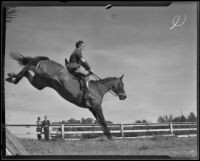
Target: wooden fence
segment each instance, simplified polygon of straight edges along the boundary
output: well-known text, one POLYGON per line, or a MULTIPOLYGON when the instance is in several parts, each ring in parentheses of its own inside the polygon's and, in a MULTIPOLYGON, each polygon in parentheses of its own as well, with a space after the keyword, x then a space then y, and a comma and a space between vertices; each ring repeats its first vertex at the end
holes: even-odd
MULTIPOLYGON (((194 135, 195 134, 197 133, 197 123, 195 122, 170 122, 168 123, 147 123, 127 124, 115 124, 107 126, 111 129, 111 134, 117 134, 119 138, 120 137, 124 138, 125 137, 131 133, 138 134, 145 134, 141 136, 145 136, 148 132, 150 135, 154 135, 154 133, 158 133, 167 132, 169 136, 170 135, 173 135, 178 132, 185 131, 183 132, 192 131, 194 135)), ((88 134, 102 134, 103 132, 98 124, 53 124, 51 125, 50 126, 50 136, 54 137, 58 135, 64 139, 71 139, 65 136, 68 136, 77 135, 79 138, 81 135, 88 134)), ((7 124, 6 127, 24 127, 28 128, 31 127, 35 127, 36 129, 36 124, 7 124)), ((25 134, 37 134, 37 132, 28 132, 25 134)))

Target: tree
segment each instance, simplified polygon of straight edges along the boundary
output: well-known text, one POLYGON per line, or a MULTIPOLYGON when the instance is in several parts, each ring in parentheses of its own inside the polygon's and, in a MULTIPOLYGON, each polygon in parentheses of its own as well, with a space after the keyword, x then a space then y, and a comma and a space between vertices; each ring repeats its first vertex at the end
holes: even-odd
POLYGON ((148 120, 147 122, 144 118, 142 121, 142 123, 148 123, 148 120))
POLYGON ((62 119, 61 124, 66 124, 66 122, 67 121, 63 120, 62 119))
POLYGON ((92 118, 88 118, 84 119, 86 118, 81 118, 81 124, 93 124, 93 119, 92 118))
POLYGON ((174 117, 172 121, 173 122, 181 122, 181 118, 179 117, 174 117))
POLYGON ((169 116, 165 115, 166 116, 159 116, 159 119, 158 117, 157 122, 161 123, 164 122, 172 122, 173 118, 173 115, 170 114, 169 116))
POLYGON ((165 122, 165 119, 161 116, 159 116, 157 120, 157 122, 161 123, 165 122))
POLYGON ((187 121, 185 116, 183 115, 181 115, 181 119, 180 117, 181 122, 186 122, 187 121))
POLYGON ((80 124, 81 123, 80 120, 77 120, 73 118, 70 119, 66 122, 69 124, 80 124))
POLYGON ((86 120, 86 124, 92 124, 93 123, 93 119, 91 118, 87 118, 86 120))
MULTIPOLYGON (((112 125, 115 124, 111 121, 106 121, 107 125, 112 125)), ((99 124, 97 120, 96 120, 92 123, 95 124, 99 124)))
POLYGON ((135 123, 148 123, 148 120, 147 122, 144 118, 143 120, 136 120, 135 123))
POLYGON ((113 122, 110 121, 106 121, 107 125, 113 125, 113 122))
POLYGON ((166 114, 165 117, 165 122, 171 122, 173 119, 173 117, 170 113, 169 118, 166 114))
POLYGON ((136 120, 135 123, 142 123, 142 121, 140 120, 136 120))
POLYGON ((95 119, 94 124, 99 124, 97 120, 96 121, 95 119))
POLYGON ((197 118, 196 118, 194 113, 192 112, 191 111, 187 118, 187 121, 190 122, 196 122, 197 120, 197 118))

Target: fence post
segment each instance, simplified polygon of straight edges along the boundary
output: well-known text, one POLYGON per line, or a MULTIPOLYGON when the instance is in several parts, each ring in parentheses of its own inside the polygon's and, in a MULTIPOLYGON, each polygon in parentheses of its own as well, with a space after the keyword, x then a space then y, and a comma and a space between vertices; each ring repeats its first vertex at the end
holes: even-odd
POLYGON ((173 136, 173 125, 171 121, 170 123, 170 131, 173 136))
POLYGON ((123 139, 124 137, 124 133, 123 128, 123 124, 120 124, 121 131, 121 135, 123 139))
POLYGON ((64 138, 64 124, 61 124, 61 134, 63 140, 64 138))

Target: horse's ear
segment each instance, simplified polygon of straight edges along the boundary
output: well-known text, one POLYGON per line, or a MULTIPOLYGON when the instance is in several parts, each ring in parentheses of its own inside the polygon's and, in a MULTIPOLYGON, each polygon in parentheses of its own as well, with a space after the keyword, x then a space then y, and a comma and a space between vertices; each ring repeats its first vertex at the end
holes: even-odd
POLYGON ((122 76, 120 77, 121 81, 124 76, 124 74, 122 74, 122 76))

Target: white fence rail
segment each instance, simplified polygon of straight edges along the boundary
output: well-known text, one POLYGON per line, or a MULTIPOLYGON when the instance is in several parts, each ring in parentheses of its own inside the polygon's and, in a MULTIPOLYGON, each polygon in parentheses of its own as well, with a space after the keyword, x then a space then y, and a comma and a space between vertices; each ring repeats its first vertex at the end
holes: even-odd
MULTIPOLYGON (((194 133, 197 133, 197 123, 195 122, 170 122, 168 123, 147 123, 127 124, 116 124, 108 126, 111 129, 111 133, 116 134, 116 133, 120 134, 120 137, 126 137, 125 134, 132 133, 138 133, 157 132, 167 132, 173 136, 174 132, 180 131, 194 131, 194 133), (113 130, 112 129, 112 128, 118 128, 113 130)), ((93 128, 99 128, 101 127, 99 125, 91 124, 54 124, 50 125, 50 136, 62 135, 61 136, 64 140, 65 138, 65 134, 73 134, 75 135, 80 134, 101 134, 104 132, 100 129, 97 130, 93 128), (74 128, 78 128, 80 130, 71 130, 74 128), (93 129, 88 130, 85 128, 91 128, 93 129)), ((31 127, 35 127, 35 129, 37 125, 33 124, 7 124, 6 127, 24 127, 28 128, 31 127)), ((36 134, 39 132, 28 132, 25 134, 36 134)), ((13 134, 20 135, 20 133, 19 133, 15 133, 13 134)))

